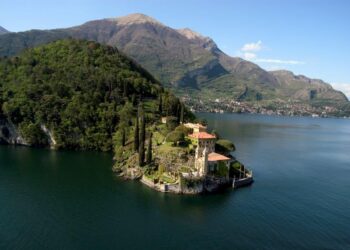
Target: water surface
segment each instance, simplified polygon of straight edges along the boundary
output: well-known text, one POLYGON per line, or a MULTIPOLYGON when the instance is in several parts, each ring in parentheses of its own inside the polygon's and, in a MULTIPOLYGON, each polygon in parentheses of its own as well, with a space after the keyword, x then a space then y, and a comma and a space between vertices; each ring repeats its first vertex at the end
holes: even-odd
POLYGON ((126 182, 114 176, 111 170, 112 158, 110 154, 87 152, 59 152, 21 147, 0 146, 0 249, 225 249, 350 249, 350 120, 276 117, 253 115, 235 115, 199 114, 208 120, 210 128, 215 128, 222 136, 233 140, 237 148, 235 155, 253 171, 256 181, 251 187, 209 196, 182 196, 158 193, 136 182, 126 182))

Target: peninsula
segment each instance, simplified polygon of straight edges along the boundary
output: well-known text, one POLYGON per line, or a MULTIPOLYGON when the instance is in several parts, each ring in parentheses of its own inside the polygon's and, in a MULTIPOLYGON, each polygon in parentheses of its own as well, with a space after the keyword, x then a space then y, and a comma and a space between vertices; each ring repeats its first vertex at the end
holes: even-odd
MULTIPOLYGON (((180 194, 193 194, 217 192, 226 188, 236 188, 248 185, 253 182, 252 172, 247 169, 231 154, 235 149, 234 144, 230 141, 220 138, 217 132, 207 133, 207 127, 199 123, 184 122, 183 105, 181 107, 179 117, 166 116, 148 126, 148 132, 144 131, 145 126, 145 112, 141 104, 138 110, 138 116, 135 121, 135 125, 133 129, 133 138, 126 142, 125 135, 120 138, 120 142, 116 150, 115 163, 113 170, 127 179, 138 179, 144 184, 158 191, 165 192, 170 192, 180 194), (144 145, 148 145, 145 159, 145 152, 144 145)), ((161 100, 159 112, 161 115, 161 100)))
POLYGON ((251 177, 251 173, 229 153, 234 150, 234 145, 230 142, 220 139, 218 135, 209 134, 183 102, 166 89, 149 73, 135 62, 119 52, 116 48, 89 41, 66 39, 30 49, 16 57, 0 58, 0 144, 13 144, 56 149, 109 151, 115 151, 115 163, 113 169, 128 179, 141 179, 143 183, 163 192, 190 193, 212 192, 226 186, 231 186, 235 179, 237 187, 241 178, 251 177))

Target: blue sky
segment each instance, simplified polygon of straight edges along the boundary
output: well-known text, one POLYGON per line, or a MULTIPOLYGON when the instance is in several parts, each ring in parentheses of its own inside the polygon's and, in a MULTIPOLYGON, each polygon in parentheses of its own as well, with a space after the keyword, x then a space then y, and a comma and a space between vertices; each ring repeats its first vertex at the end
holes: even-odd
POLYGON ((89 20, 126 15, 132 13, 142 13, 152 16, 165 24, 174 28, 188 27, 214 39, 220 48, 229 55, 243 57, 252 61, 269 70, 278 69, 287 69, 310 77, 323 79, 344 92, 350 97, 350 66, 349 62, 350 54, 350 1, 344 0, 246 0, 242 1, 230 0, 89 0, 27 0, 1 0, 0 25, 11 31, 22 31, 30 29, 46 29, 75 26, 89 20))

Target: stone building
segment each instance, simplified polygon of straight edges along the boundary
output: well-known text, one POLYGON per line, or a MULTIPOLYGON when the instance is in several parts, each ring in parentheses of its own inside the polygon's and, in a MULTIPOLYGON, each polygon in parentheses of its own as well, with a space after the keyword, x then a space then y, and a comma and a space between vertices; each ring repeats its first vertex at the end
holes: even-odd
POLYGON ((220 154, 216 153, 215 150, 216 136, 205 132, 195 132, 197 133, 190 134, 189 137, 192 141, 192 143, 196 146, 195 161, 195 167, 199 176, 206 176, 215 172, 218 171, 220 165, 224 166, 229 168, 230 158, 220 154))
POLYGON ((188 128, 192 129, 193 131, 193 133, 204 132, 206 132, 207 127, 199 123, 184 123, 183 125, 188 128))

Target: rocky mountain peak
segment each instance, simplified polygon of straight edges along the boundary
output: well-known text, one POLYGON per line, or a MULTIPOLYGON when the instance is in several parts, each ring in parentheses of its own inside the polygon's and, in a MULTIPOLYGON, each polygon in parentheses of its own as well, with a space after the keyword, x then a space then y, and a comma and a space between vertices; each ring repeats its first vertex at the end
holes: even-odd
POLYGON ((176 31, 180 34, 185 37, 192 42, 193 42, 206 49, 207 50, 214 51, 212 50, 217 50, 217 46, 213 40, 209 37, 204 36, 201 34, 188 28, 185 28, 181 29, 177 29, 176 31))
POLYGON ((127 25, 140 24, 149 23, 153 24, 162 25, 160 22, 153 18, 144 14, 139 13, 136 13, 125 16, 109 19, 116 22, 117 22, 118 25, 127 25))
POLYGON ((185 29, 178 29, 177 31, 182 35, 191 40, 196 39, 204 39, 208 37, 205 37, 199 33, 192 30, 188 28, 183 28, 185 29))

